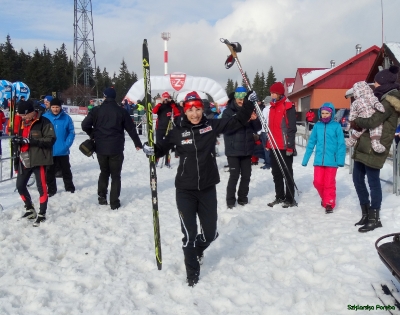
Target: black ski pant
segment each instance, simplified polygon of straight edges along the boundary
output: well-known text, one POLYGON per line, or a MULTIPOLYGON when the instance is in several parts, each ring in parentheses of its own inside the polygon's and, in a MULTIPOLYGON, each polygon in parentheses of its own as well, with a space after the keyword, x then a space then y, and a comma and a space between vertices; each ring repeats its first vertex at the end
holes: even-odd
POLYGON ((182 245, 185 261, 185 265, 188 279, 192 279, 199 276, 200 272, 200 266, 197 259, 210 244, 218 237, 217 226, 217 201, 216 186, 214 185, 203 190, 188 190, 176 189, 176 201, 181 223, 181 229, 183 234, 182 245), (196 216, 198 216, 200 225, 200 234, 198 231, 196 216))
POLYGON ((236 201, 236 188, 240 176, 240 181, 238 191, 237 193, 238 197, 238 201, 248 202, 248 198, 249 186, 251 175, 251 155, 247 156, 227 156, 230 174, 227 186, 227 190, 226 199, 227 205, 234 205, 236 201))
POLYGON ((97 154, 97 157, 100 168, 100 173, 98 183, 98 195, 105 198, 107 197, 107 191, 110 175, 111 177, 110 202, 111 207, 113 205, 117 206, 121 203, 119 199, 121 188, 121 174, 124 157, 123 153, 115 155, 103 155, 97 154))
POLYGON ((29 192, 27 188, 27 184, 33 172, 35 176, 38 192, 39 192, 40 214, 46 214, 48 199, 48 195, 46 181, 46 166, 37 166, 30 168, 25 168, 22 164, 20 169, 17 175, 16 186, 17 190, 21 197, 26 207, 30 207, 33 205, 31 197, 29 192))
POLYGON ((71 167, 69 159, 69 154, 64 156, 53 156, 53 165, 47 166, 46 178, 48 189, 49 194, 55 194, 57 191, 56 177, 57 165, 60 167, 62 174, 64 185, 66 191, 75 192, 75 187, 73 183, 73 178, 71 170, 71 167))
POLYGON ((294 196, 293 167, 292 169, 293 161, 293 153, 291 156, 287 156, 285 150, 271 150, 270 155, 273 180, 275 184, 275 188, 276 198, 285 199, 289 202, 291 202, 294 200, 294 196), (284 177, 278 164, 278 160, 279 160, 285 175, 287 181, 284 181, 284 177), (274 157, 276 152, 278 158, 274 157), (285 167, 284 163, 286 164, 287 168, 285 167), (285 190, 285 184, 286 186, 286 193, 285 190))

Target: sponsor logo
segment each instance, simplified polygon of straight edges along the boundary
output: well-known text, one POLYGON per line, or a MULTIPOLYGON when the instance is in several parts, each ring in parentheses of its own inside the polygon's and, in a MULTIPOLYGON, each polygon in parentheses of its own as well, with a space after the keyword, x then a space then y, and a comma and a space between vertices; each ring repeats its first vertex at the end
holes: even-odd
POLYGON ((28 93, 28 89, 25 87, 21 87, 20 89, 20 93, 28 93))
POLYGON ((182 73, 174 73, 170 74, 170 81, 171 85, 174 89, 174 90, 178 91, 182 89, 185 83, 186 78, 186 74, 182 73))
POLYGON ((210 126, 207 127, 199 130, 199 133, 202 134, 206 133, 212 130, 212 127, 210 126))
POLYGON ((6 92, 11 92, 11 86, 6 86, 5 89, 6 92))
POLYGON ((186 137, 190 136, 190 132, 188 131, 184 131, 186 132, 182 133, 182 137, 186 137))
POLYGON ((193 140, 191 139, 185 139, 187 140, 182 140, 181 143, 183 145, 188 144, 192 144, 193 142, 193 140))

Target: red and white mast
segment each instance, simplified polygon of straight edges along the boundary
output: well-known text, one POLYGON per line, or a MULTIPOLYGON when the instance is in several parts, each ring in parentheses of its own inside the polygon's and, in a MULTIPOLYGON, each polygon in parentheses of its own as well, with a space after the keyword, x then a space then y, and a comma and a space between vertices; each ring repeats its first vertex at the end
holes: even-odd
POLYGON ((168 49, 167 45, 168 41, 170 38, 170 33, 168 32, 163 32, 162 34, 161 32, 161 37, 164 41, 164 74, 167 75, 168 73, 168 49))

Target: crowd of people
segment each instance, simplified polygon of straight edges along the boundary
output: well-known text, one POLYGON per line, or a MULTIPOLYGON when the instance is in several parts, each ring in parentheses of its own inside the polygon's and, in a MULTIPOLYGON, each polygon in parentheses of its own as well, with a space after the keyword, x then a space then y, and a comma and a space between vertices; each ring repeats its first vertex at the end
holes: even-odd
MULTIPOLYGON (((120 208, 121 174, 124 157, 125 131, 130 136, 137 150, 143 149, 146 155, 154 155, 158 159, 168 156, 173 150, 179 162, 175 179, 176 201, 183 236, 182 245, 188 285, 193 287, 199 280, 200 268, 206 248, 218 237, 217 222, 217 195, 216 186, 220 181, 216 160, 218 138, 223 135, 228 165, 229 177, 226 189, 226 205, 229 210, 237 205, 246 206, 249 202, 248 197, 253 163, 252 159, 256 154, 265 161, 262 169, 271 171, 275 189, 275 198, 267 206, 296 207, 295 192, 297 188, 294 178, 293 157, 297 155, 295 144, 296 124, 295 105, 286 98, 283 83, 277 82, 270 87, 270 96, 261 103, 255 92, 239 87, 230 95, 226 108, 222 113, 218 113, 194 91, 187 94, 182 102, 177 104, 168 92, 163 93, 160 102, 152 108, 157 117, 155 145, 142 144, 129 108, 116 102, 116 92, 112 87, 104 90, 104 100, 101 105, 93 107, 82 122, 82 128, 96 144, 95 150, 100 170, 97 193, 99 205, 110 205, 111 211, 120 208), (256 114, 255 105, 257 101, 262 110, 262 118, 256 114), (256 153, 257 142, 262 152, 256 153), (110 194, 107 188, 111 177, 110 194), (197 218, 200 224, 200 232, 197 225, 197 218)), ((321 104, 305 150, 302 165, 306 166, 314 152, 314 176, 313 183, 320 197, 320 204, 327 214, 333 213, 336 206, 336 179, 337 169, 345 164, 346 146, 354 146, 354 159, 353 182, 360 203, 361 215, 359 232, 367 232, 382 226, 379 215, 382 201, 382 191, 379 178, 380 171, 388 155, 394 137, 400 110, 400 86, 396 83, 399 67, 392 66, 375 75, 375 91, 371 90, 364 82, 354 83, 355 99, 350 108, 351 137, 346 142, 340 123, 334 122, 335 110, 334 104, 327 102, 321 104), (369 193, 366 185, 365 176, 369 186, 369 193)), ((69 156, 75 133, 71 118, 61 110, 61 101, 56 98, 46 99, 43 109, 35 109, 32 102, 23 100, 18 102, 12 142, 18 150, 18 159, 14 159, 17 175, 17 188, 26 208, 22 218, 34 220, 34 227, 45 221, 48 199, 57 193, 55 174, 57 166, 61 169, 65 190, 71 193, 75 192, 69 156), (35 175, 39 194, 39 212, 36 211, 26 186, 31 173, 35 175)), ((134 108, 143 115, 145 108, 138 101, 134 108)))

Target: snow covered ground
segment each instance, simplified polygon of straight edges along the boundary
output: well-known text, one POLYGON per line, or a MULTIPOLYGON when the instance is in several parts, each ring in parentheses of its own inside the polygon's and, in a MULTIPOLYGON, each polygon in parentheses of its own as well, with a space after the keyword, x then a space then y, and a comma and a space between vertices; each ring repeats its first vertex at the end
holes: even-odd
MULTIPOLYGON (((181 233, 175 202, 174 178, 178 161, 172 158, 173 169, 158 169, 158 184, 163 263, 162 271, 157 270, 155 261, 148 163, 142 151, 136 152, 132 142, 127 139, 122 177, 121 208, 117 211, 97 204, 97 180, 99 172, 97 161, 80 153, 77 147, 87 136, 77 135, 70 155, 76 190, 75 194, 65 193, 62 181, 58 178, 58 193, 49 200, 47 222, 35 229, 30 222, 18 220, 24 209, 15 187, 15 180, 0 183, 0 202, 4 208, 0 213, 0 314, 58 314, 141 314, 342 314, 349 314, 348 305, 382 305, 372 289, 371 283, 389 282, 394 279, 380 260, 374 247, 375 240, 382 235, 399 231, 400 215, 399 198, 392 194, 392 185, 383 184, 382 228, 361 235, 353 224, 361 218, 358 200, 347 167, 339 169, 337 177, 338 205, 333 214, 326 215, 312 183, 312 160, 306 168, 300 165, 305 149, 300 148, 294 164, 295 181, 300 191, 297 208, 267 207, 266 203, 274 199, 274 188, 270 171, 254 166, 250 187, 249 204, 229 210, 225 206, 226 185, 229 174, 221 171, 227 159, 223 156, 217 158, 222 182, 217 187, 219 203, 219 238, 207 249, 198 285, 192 289, 187 286, 181 246, 181 233)), ((30 191, 37 204, 39 194, 33 186, 30 191)), ((4 157, 8 154, 8 144, 3 142, 4 157)), ((9 163, 5 163, 3 171, 9 169, 9 163)), ((367 314, 386 312, 375 310, 367 314)), ((220 152, 224 151, 221 141, 220 152)), ((366 314, 367 310, 356 313, 366 314)))

